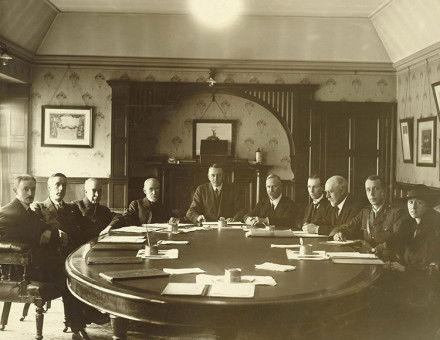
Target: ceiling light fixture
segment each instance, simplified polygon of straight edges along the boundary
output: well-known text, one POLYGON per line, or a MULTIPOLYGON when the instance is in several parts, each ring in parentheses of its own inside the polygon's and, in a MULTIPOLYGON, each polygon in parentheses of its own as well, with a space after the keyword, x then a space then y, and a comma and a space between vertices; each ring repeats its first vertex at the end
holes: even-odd
POLYGON ((241 0, 189 0, 189 9, 198 21, 207 26, 215 28, 221 28, 233 23, 241 13, 243 8, 241 0))
POLYGON ((1 65, 6 66, 13 58, 7 53, 7 49, 5 44, 1 43, 0 44, 0 59, 1 65))

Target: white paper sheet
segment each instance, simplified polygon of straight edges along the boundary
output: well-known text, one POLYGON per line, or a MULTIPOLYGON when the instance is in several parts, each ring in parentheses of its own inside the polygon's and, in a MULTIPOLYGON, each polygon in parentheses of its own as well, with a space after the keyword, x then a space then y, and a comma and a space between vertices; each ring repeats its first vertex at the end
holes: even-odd
POLYGON ((268 270, 275 271, 284 271, 282 272, 294 270, 296 269, 296 266, 289 265, 285 265, 267 262, 264 263, 255 265, 255 268, 258 269, 268 270))
POLYGON ((380 259, 376 259, 356 258, 334 258, 333 257, 332 262, 338 264, 356 264, 375 265, 384 265, 385 263, 380 259))
POLYGON ((143 236, 132 236, 112 235, 105 235, 105 236, 99 239, 98 242, 99 243, 141 243, 145 242, 145 237, 143 236))
POLYGON ((211 287, 209 291, 208 296, 213 297, 219 297, 240 298, 253 298, 255 290, 255 285, 248 283, 214 283, 211 287))
POLYGON ((139 257, 147 259, 177 259, 178 257, 178 249, 160 250, 158 251, 158 255, 145 255, 145 251, 144 249, 140 249, 137 254, 136 256, 139 257))
POLYGON ((327 260, 328 258, 325 251, 315 251, 310 255, 301 255, 300 256, 299 251, 295 251, 288 249, 286 249, 286 254, 288 259, 291 260, 327 260))
POLYGON ((124 232, 145 233, 146 231, 146 227, 138 226, 126 226, 124 227, 119 228, 109 231, 112 232, 124 232))
POLYGON ((289 248, 298 248, 301 246, 298 244, 294 244, 296 245, 291 244, 287 245, 289 244, 281 245, 283 244, 271 244, 271 248, 280 248, 284 249, 289 248))
POLYGON ((293 231, 293 235, 296 237, 302 237, 319 238, 326 238, 330 237, 328 235, 324 235, 314 234, 308 233, 304 231, 293 231))
POLYGON ((162 270, 167 273, 173 275, 189 274, 198 273, 205 273, 205 271, 200 268, 163 268, 162 270))
POLYGON ((163 295, 192 295, 194 296, 203 295, 205 285, 201 285, 196 283, 168 283, 167 285, 161 293, 163 295))
MULTIPOLYGON (((250 275, 241 276, 241 283, 248 283, 256 285, 263 285, 276 286, 276 281, 270 276, 260 276, 250 275)), ((200 274, 196 276, 196 282, 202 284, 209 284, 209 285, 217 283, 229 283, 225 281, 225 275, 216 275, 200 274)))
POLYGON ((327 255, 331 258, 356 258, 373 259, 377 259, 378 257, 374 254, 367 253, 351 252, 327 252, 327 255))
POLYGON ((338 241, 332 240, 334 241, 327 241, 319 242, 323 244, 336 245, 348 245, 360 242, 360 240, 354 240, 338 241))
POLYGON ((157 241, 157 244, 160 245, 179 244, 188 244, 189 242, 190 241, 185 241, 181 240, 183 241, 166 240, 161 240, 157 241))

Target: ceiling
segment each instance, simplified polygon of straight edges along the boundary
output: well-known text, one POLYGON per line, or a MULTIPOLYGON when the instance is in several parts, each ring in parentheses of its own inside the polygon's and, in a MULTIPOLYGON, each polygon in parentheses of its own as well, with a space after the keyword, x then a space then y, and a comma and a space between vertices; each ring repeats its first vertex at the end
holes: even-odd
MULTIPOLYGON (((314 16, 337 17, 368 17, 375 12, 387 4, 392 0, 242 0, 243 4, 243 10, 245 15, 286 16, 314 16)), ((102 13, 106 12, 117 13, 151 13, 174 14, 188 14, 188 0, 74 0, 47 0, 55 6, 60 12, 91 12, 102 13)))

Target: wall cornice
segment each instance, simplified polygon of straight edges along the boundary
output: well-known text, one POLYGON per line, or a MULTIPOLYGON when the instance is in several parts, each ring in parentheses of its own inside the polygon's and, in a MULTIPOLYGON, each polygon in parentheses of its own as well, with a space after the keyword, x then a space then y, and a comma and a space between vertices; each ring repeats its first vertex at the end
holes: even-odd
POLYGON ((36 55, 33 61, 33 65, 65 65, 89 67, 111 67, 156 68, 160 69, 165 68, 181 69, 199 71, 206 71, 213 68, 224 70, 269 71, 279 70, 292 71, 325 72, 372 73, 378 73, 395 74, 395 69, 391 63, 346 62, 306 61, 290 61, 266 60, 262 61, 246 60, 197 59, 148 58, 84 56, 66 56, 36 55))
POLYGON ((440 42, 438 42, 403 59, 393 64, 397 72, 422 63, 426 63, 427 59, 429 61, 435 60, 440 58, 440 42))

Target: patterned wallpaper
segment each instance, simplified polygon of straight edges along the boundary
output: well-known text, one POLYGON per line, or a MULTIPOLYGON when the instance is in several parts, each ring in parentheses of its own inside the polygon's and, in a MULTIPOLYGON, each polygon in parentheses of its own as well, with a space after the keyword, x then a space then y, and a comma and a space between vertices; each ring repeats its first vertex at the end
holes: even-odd
POLYGON ((424 167, 416 166, 417 128, 417 119, 426 117, 437 116, 437 112, 433 95, 431 84, 440 80, 440 59, 437 58, 417 64, 403 70, 398 71, 397 78, 398 119, 409 118, 414 117, 414 139, 413 143, 414 153, 414 160, 413 164, 407 163, 403 163, 400 130, 399 125, 397 128, 397 155, 396 180, 400 182, 411 183, 421 183, 435 187, 440 187, 439 170, 439 121, 437 118, 437 140, 435 141, 437 149, 436 162, 436 167, 424 167))
MULTIPOLYGON (((106 68, 79 67, 71 68, 55 66, 53 67, 34 67, 31 94, 31 124, 30 167, 33 174, 39 176, 46 176, 57 171, 61 171, 72 177, 85 177, 89 176, 106 177, 110 175, 111 88, 105 82, 110 79, 128 79, 142 81, 200 82, 206 80, 207 72, 187 71, 168 69, 116 68, 112 69, 106 68), (95 107, 95 118, 94 147, 90 149, 47 147, 41 147, 41 105, 91 105, 95 107)), ((283 179, 290 179, 294 176, 291 172, 287 136, 279 123, 268 111, 256 104, 240 98, 218 94, 217 100, 222 109, 218 109, 214 104, 201 117, 211 100, 210 94, 201 94, 195 97, 189 98, 176 110, 161 113, 161 117, 153 121, 161 126, 161 130, 156 129, 152 132, 147 119, 141 124, 151 131, 147 135, 144 129, 139 129, 135 138, 141 138, 147 142, 148 147, 138 151, 143 158, 150 152, 158 152, 179 157, 190 157, 192 153, 191 130, 190 120, 196 118, 219 118, 240 120, 238 128, 236 154, 238 158, 254 159, 256 147, 261 147, 265 153, 265 162, 274 166, 274 171, 280 174, 283 179)), ((234 71, 218 73, 216 80, 220 82, 239 83, 312 83, 321 85, 314 98, 320 101, 373 101, 384 102, 395 101, 395 76, 391 74, 328 72, 270 71, 258 72, 234 71)), ((142 171, 142 167, 135 166, 136 171, 142 171)))

